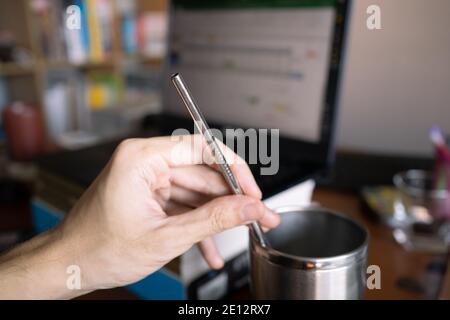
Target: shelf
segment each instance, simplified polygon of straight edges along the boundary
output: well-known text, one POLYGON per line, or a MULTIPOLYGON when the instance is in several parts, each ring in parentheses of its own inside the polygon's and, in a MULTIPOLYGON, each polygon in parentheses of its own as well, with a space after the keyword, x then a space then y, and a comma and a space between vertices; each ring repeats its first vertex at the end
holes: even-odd
POLYGON ((96 109, 88 109, 93 113, 97 114, 102 113, 115 113, 130 112, 145 109, 150 110, 159 108, 161 104, 161 98, 159 93, 153 93, 141 99, 131 100, 127 101, 127 100, 122 101, 115 104, 96 109))
MULTIPOLYGON (((69 61, 69 56, 65 50, 67 37, 63 30, 52 30, 58 28, 63 28, 60 19, 61 10, 69 1, 55 0, 53 5, 45 12, 46 16, 41 15, 40 11, 29 6, 30 0, 18 0, 16 1, 3 1, 0 22, 2 28, 12 32, 17 44, 29 50, 30 62, 26 64, 10 63, 0 63, 0 77, 4 78, 8 92, 8 98, 12 101, 19 100, 31 102, 43 107, 46 102, 47 88, 55 82, 61 81, 64 85, 72 88, 65 93, 71 99, 65 102, 70 108, 79 102, 85 104, 84 97, 75 96, 82 90, 83 83, 76 83, 80 81, 89 81, 91 74, 110 74, 118 80, 120 91, 117 96, 121 102, 107 108, 87 111, 97 114, 103 112, 117 112, 126 119, 133 118, 147 110, 159 107, 160 101, 145 97, 138 101, 124 101, 126 81, 133 71, 139 76, 159 70, 164 61, 160 58, 150 58, 141 53, 128 57, 122 46, 122 30, 121 14, 118 10, 116 1, 110 0, 113 17, 109 25, 111 33, 111 47, 106 50, 102 42, 99 46, 103 47, 105 61, 95 62, 88 61, 79 64, 69 61)), ((168 0, 136 0, 136 18, 148 11, 156 11, 163 12, 167 10, 168 0)), ((90 50, 86 50, 86 60, 92 57, 90 50)), ((91 23, 88 22, 88 28, 92 27, 91 23)))
POLYGON ((21 65, 16 63, 0 63, 0 76, 22 76, 33 75, 35 71, 35 67, 34 64, 25 65, 21 65))
POLYGON ((69 68, 84 69, 110 68, 113 68, 116 64, 114 61, 110 60, 103 62, 86 62, 78 64, 69 62, 70 61, 46 61, 41 64, 44 70, 45 69, 65 69, 69 68))
POLYGON ((161 58, 151 57, 146 56, 144 55, 139 54, 135 55, 126 55, 123 57, 123 61, 129 61, 141 63, 150 65, 155 66, 161 66, 164 62, 164 58, 160 57, 161 58))
POLYGON ((68 62, 62 61, 60 62, 44 62, 36 64, 35 63, 27 65, 20 65, 16 63, 0 63, 0 76, 10 77, 17 76, 32 76, 37 70, 37 64, 40 68, 39 69, 45 71, 59 69, 86 69, 93 69, 114 68, 116 65, 116 63, 112 61, 102 62, 97 63, 93 62, 89 62, 80 64, 75 64, 68 62))
POLYGON ((114 60, 110 60, 102 62, 88 62, 77 64, 66 61, 45 61, 26 65, 22 65, 15 63, 0 63, 0 76, 22 76, 33 75, 37 70, 36 66, 41 67, 38 69, 43 70, 68 69, 72 68, 84 70, 89 69, 96 69, 113 68, 119 65, 123 62, 131 61, 153 66, 162 66, 164 59, 160 58, 151 58, 139 55, 134 56, 126 56, 122 59, 114 60))

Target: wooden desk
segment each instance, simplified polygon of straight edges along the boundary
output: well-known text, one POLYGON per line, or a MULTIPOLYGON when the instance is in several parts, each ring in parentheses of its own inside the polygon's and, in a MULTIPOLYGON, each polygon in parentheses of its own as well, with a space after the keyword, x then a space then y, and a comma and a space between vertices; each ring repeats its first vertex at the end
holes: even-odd
MULTIPOLYGON (((371 220, 364 213, 360 206, 357 196, 353 193, 345 192, 341 192, 319 188, 315 191, 313 199, 324 206, 346 214, 366 226, 370 234, 369 259, 369 265, 375 264, 381 267, 381 290, 367 290, 366 295, 366 299, 420 299, 424 298, 423 294, 409 290, 403 289, 398 286, 399 279, 404 278, 409 278, 421 283, 425 281, 425 272, 429 264, 436 259, 442 259, 442 257, 426 254, 408 252, 401 248, 394 240, 392 236, 391 230, 387 227, 371 220)), ((80 298, 81 299, 136 299, 136 296, 124 288, 117 288, 119 289, 104 290, 92 293, 80 298)), ((12 220, 7 223, 9 227, 18 227, 17 224, 21 221, 28 228, 30 219, 20 215, 29 215, 29 211, 22 208, 21 213, 17 213, 12 220)), ((235 299, 251 298, 248 288, 244 288, 231 296, 235 299)), ((447 293, 442 298, 450 299, 450 275, 448 275, 442 288, 446 288, 447 293)), ((12 208, 0 208, 0 212, 5 214, 12 208)), ((5 231, 5 220, 2 218, 0 221, 5 231)))

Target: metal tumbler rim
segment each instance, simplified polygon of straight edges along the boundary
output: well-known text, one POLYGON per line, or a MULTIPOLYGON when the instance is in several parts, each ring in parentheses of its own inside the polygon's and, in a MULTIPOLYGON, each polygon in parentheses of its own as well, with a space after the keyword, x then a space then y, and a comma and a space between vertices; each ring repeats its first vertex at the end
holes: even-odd
POLYGON ((253 232, 250 230, 250 240, 253 247, 256 252, 271 262, 275 264, 297 269, 308 270, 320 270, 335 269, 341 267, 345 267, 349 262, 353 262, 365 259, 369 241, 369 233, 366 227, 358 223, 352 219, 338 212, 323 207, 315 206, 299 206, 293 205, 291 206, 285 206, 274 209, 274 212, 281 214, 291 212, 308 212, 313 210, 322 212, 323 213, 333 215, 345 220, 360 229, 364 234, 364 240, 359 246, 347 253, 342 254, 330 257, 319 258, 313 257, 298 256, 282 252, 271 247, 262 247, 258 242, 253 232))

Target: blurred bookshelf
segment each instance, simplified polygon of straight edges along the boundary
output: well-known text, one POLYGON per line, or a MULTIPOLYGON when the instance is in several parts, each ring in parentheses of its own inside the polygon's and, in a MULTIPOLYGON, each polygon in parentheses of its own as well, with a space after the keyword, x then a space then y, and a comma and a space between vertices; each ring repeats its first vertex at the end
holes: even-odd
POLYGON ((70 147, 121 134, 122 129, 126 131, 134 119, 158 110, 160 103, 159 95, 161 71, 165 54, 168 0, 16 0, 2 1, 0 13, 0 109, 13 102, 19 101, 38 106, 44 116, 48 142, 70 147), (77 137, 82 139, 77 143, 77 137))

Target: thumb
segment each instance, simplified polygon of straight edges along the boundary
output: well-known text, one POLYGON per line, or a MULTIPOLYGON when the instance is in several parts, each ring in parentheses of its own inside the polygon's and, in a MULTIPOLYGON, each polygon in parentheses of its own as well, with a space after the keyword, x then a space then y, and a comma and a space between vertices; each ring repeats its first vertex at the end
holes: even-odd
POLYGON ((185 240, 191 243, 196 243, 208 237, 237 226, 243 225, 260 219, 265 215, 268 210, 261 201, 252 197, 241 195, 234 195, 232 196, 226 196, 214 199, 206 204, 187 213, 174 217, 178 219, 179 225, 183 226, 184 232, 186 236, 185 240))

